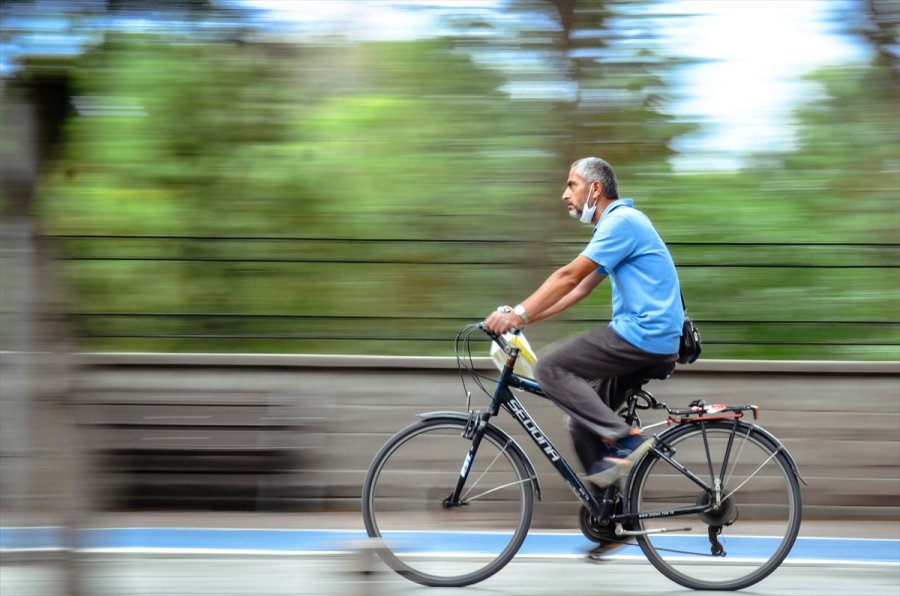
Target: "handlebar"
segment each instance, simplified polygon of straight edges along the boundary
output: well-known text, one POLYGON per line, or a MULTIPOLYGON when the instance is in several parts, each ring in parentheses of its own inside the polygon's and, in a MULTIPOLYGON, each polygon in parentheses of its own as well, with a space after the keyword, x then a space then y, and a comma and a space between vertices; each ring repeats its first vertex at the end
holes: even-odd
MULTIPOLYGON (((509 354, 511 349, 518 349, 510 345, 502 336, 502 334, 496 334, 485 327, 483 322, 479 322, 476 326, 485 333, 492 341, 496 342, 505 353, 509 354)), ((515 335, 521 334, 521 329, 517 328, 512 328, 509 332, 515 335)))

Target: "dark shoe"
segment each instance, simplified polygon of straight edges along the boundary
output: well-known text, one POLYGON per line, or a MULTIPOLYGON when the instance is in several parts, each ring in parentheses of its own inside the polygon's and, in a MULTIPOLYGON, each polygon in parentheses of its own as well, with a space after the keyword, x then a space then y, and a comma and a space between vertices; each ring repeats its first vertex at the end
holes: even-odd
POLYGON ((599 443, 599 447, 595 449, 593 454, 597 459, 586 471, 586 477, 588 477, 604 470, 608 467, 604 462, 605 458, 611 455, 616 448, 604 441, 599 443))
POLYGON ((639 459, 653 447, 655 441, 641 434, 631 434, 620 440, 613 446, 609 458, 625 459, 633 463, 639 459))
POLYGON ((608 457, 591 467, 591 473, 586 476, 585 479, 600 489, 605 488, 627 474, 630 465, 625 465, 626 460, 608 457))
POLYGON ((627 475, 632 465, 652 448, 654 441, 640 434, 631 434, 617 442, 614 446, 610 447, 610 455, 591 468, 591 473, 586 476, 586 480, 601 488, 609 485, 627 475))

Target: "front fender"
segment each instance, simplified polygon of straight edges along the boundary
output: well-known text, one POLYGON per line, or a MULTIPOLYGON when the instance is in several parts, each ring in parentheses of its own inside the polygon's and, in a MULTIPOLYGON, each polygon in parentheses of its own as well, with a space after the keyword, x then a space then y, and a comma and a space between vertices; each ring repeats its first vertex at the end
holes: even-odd
MULTIPOLYGON (((485 429, 485 433, 491 435, 501 443, 507 446, 522 462, 525 467, 533 488, 534 493, 538 500, 542 500, 542 494, 540 484, 534 467, 531 461, 527 455, 517 442, 507 433, 498 427, 488 422, 485 429)), ((418 414, 418 417, 424 419, 432 419, 441 418, 461 422, 464 424, 468 422, 469 418, 469 414, 453 411, 435 411, 418 414)))

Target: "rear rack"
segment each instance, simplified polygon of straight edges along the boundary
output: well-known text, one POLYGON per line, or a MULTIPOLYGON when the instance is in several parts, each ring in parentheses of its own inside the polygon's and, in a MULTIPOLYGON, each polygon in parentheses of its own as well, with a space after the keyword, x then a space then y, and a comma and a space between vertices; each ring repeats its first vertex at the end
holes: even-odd
POLYGON ((743 418, 746 411, 752 411, 754 420, 759 418, 759 407, 752 404, 732 406, 724 404, 708 404, 701 400, 694 400, 687 409, 671 409, 666 407, 668 414, 667 421, 671 424, 695 423, 700 421, 725 420, 743 418))
POLYGON ((749 411, 753 413, 753 419, 759 419, 759 407, 752 404, 732 406, 724 404, 708 404, 702 400, 696 400, 690 403, 688 408, 680 409, 669 408, 665 403, 659 401, 648 391, 641 389, 632 394, 629 399, 634 401, 634 410, 664 409, 668 412, 667 420, 668 424, 676 424, 693 423, 701 421, 722 420, 741 418, 749 411))

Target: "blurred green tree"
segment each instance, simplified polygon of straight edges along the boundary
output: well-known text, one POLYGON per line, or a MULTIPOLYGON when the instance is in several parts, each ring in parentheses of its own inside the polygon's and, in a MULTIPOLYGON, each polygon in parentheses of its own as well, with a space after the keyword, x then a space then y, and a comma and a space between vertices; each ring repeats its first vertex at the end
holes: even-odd
MULTIPOLYGON (((650 107, 546 97, 517 99, 502 90, 505 79, 495 70, 477 65, 450 40, 306 46, 223 43, 169 43, 154 37, 117 34, 78 63, 76 75, 78 115, 69 122, 67 155, 46 181, 47 218, 56 234, 354 238, 521 239, 524 230, 539 229, 523 204, 558 213, 557 188, 565 172, 556 153, 573 149, 546 145, 558 130, 579 130, 572 118, 630 122, 634 129, 661 116, 650 107)), ((344 261, 359 260, 358 245, 303 248, 295 244, 182 241, 147 242, 78 241, 85 254, 114 256, 119 261, 76 260, 68 268, 81 296, 75 310, 117 313, 311 314, 320 315, 372 314, 471 317, 500 297, 524 293, 548 264, 540 244, 516 244, 492 249, 495 260, 531 266, 481 268, 434 265, 441 260, 471 261, 478 247, 441 244, 417 246, 415 253, 393 247, 377 259, 413 261, 365 269, 344 261), (310 259, 316 263, 271 263, 272 257, 286 261, 310 259), (237 255, 262 262, 229 263, 237 255), (153 291, 122 291, 147 286, 153 291)), ((245 332, 241 319, 220 320, 180 318, 163 327, 195 336, 245 332)), ((290 344, 266 342, 227 343, 234 349, 294 349, 290 344)), ((175 339, 153 343, 159 349, 191 349, 203 342, 175 339)), ((665 148, 667 139, 654 127, 655 143, 665 148)))
MULTIPOLYGON (((73 311, 135 316, 79 318, 91 349, 447 353, 454 329, 496 303, 523 297, 553 268, 571 259, 587 236, 561 213, 559 194, 571 159, 597 153, 615 163, 624 195, 636 197, 669 242, 896 242, 897 90, 882 62, 851 71, 821 73, 827 100, 800 112, 801 146, 789 155, 760 155, 741 172, 671 176, 671 140, 688 129, 662 109, 668 92, 662 74, 674 62, 627 44, 609 44, 618 35, 620 2, 532 1, 514 5, 524 15, 511 33, 507 23, 468 22, 444 39, 397 42, 215 42, 169 36, 110 34, 103 45, 77 60, 74 79, 76 115, 67 122, 65 153, 43 179, 44 221, 55 235, 113 235, 65 240, 68 273, 78 291, 73 311), (492 35, 468 36, 472 27, 492 35), (848 200, 867 208, 847 210, 848 200)), ((833 321, 843 318, 897 321, 897 262, 889 253, 878 253, 882 269, 753 268, 760 263, 865 264, 871 253, 799 252, 798 247, 675 247, 692 312, 711 341, 710 357, 897 357, 897 326, 757 325, 746 320, 833 321), (703 263, 738 265, 730 268, 691 267, 703 263), (843 346, 842 341, 882 346, 843 346)), ((556 338, 606 315, 605 291, 557 327, 537 331, 540 339, 556 338)))

